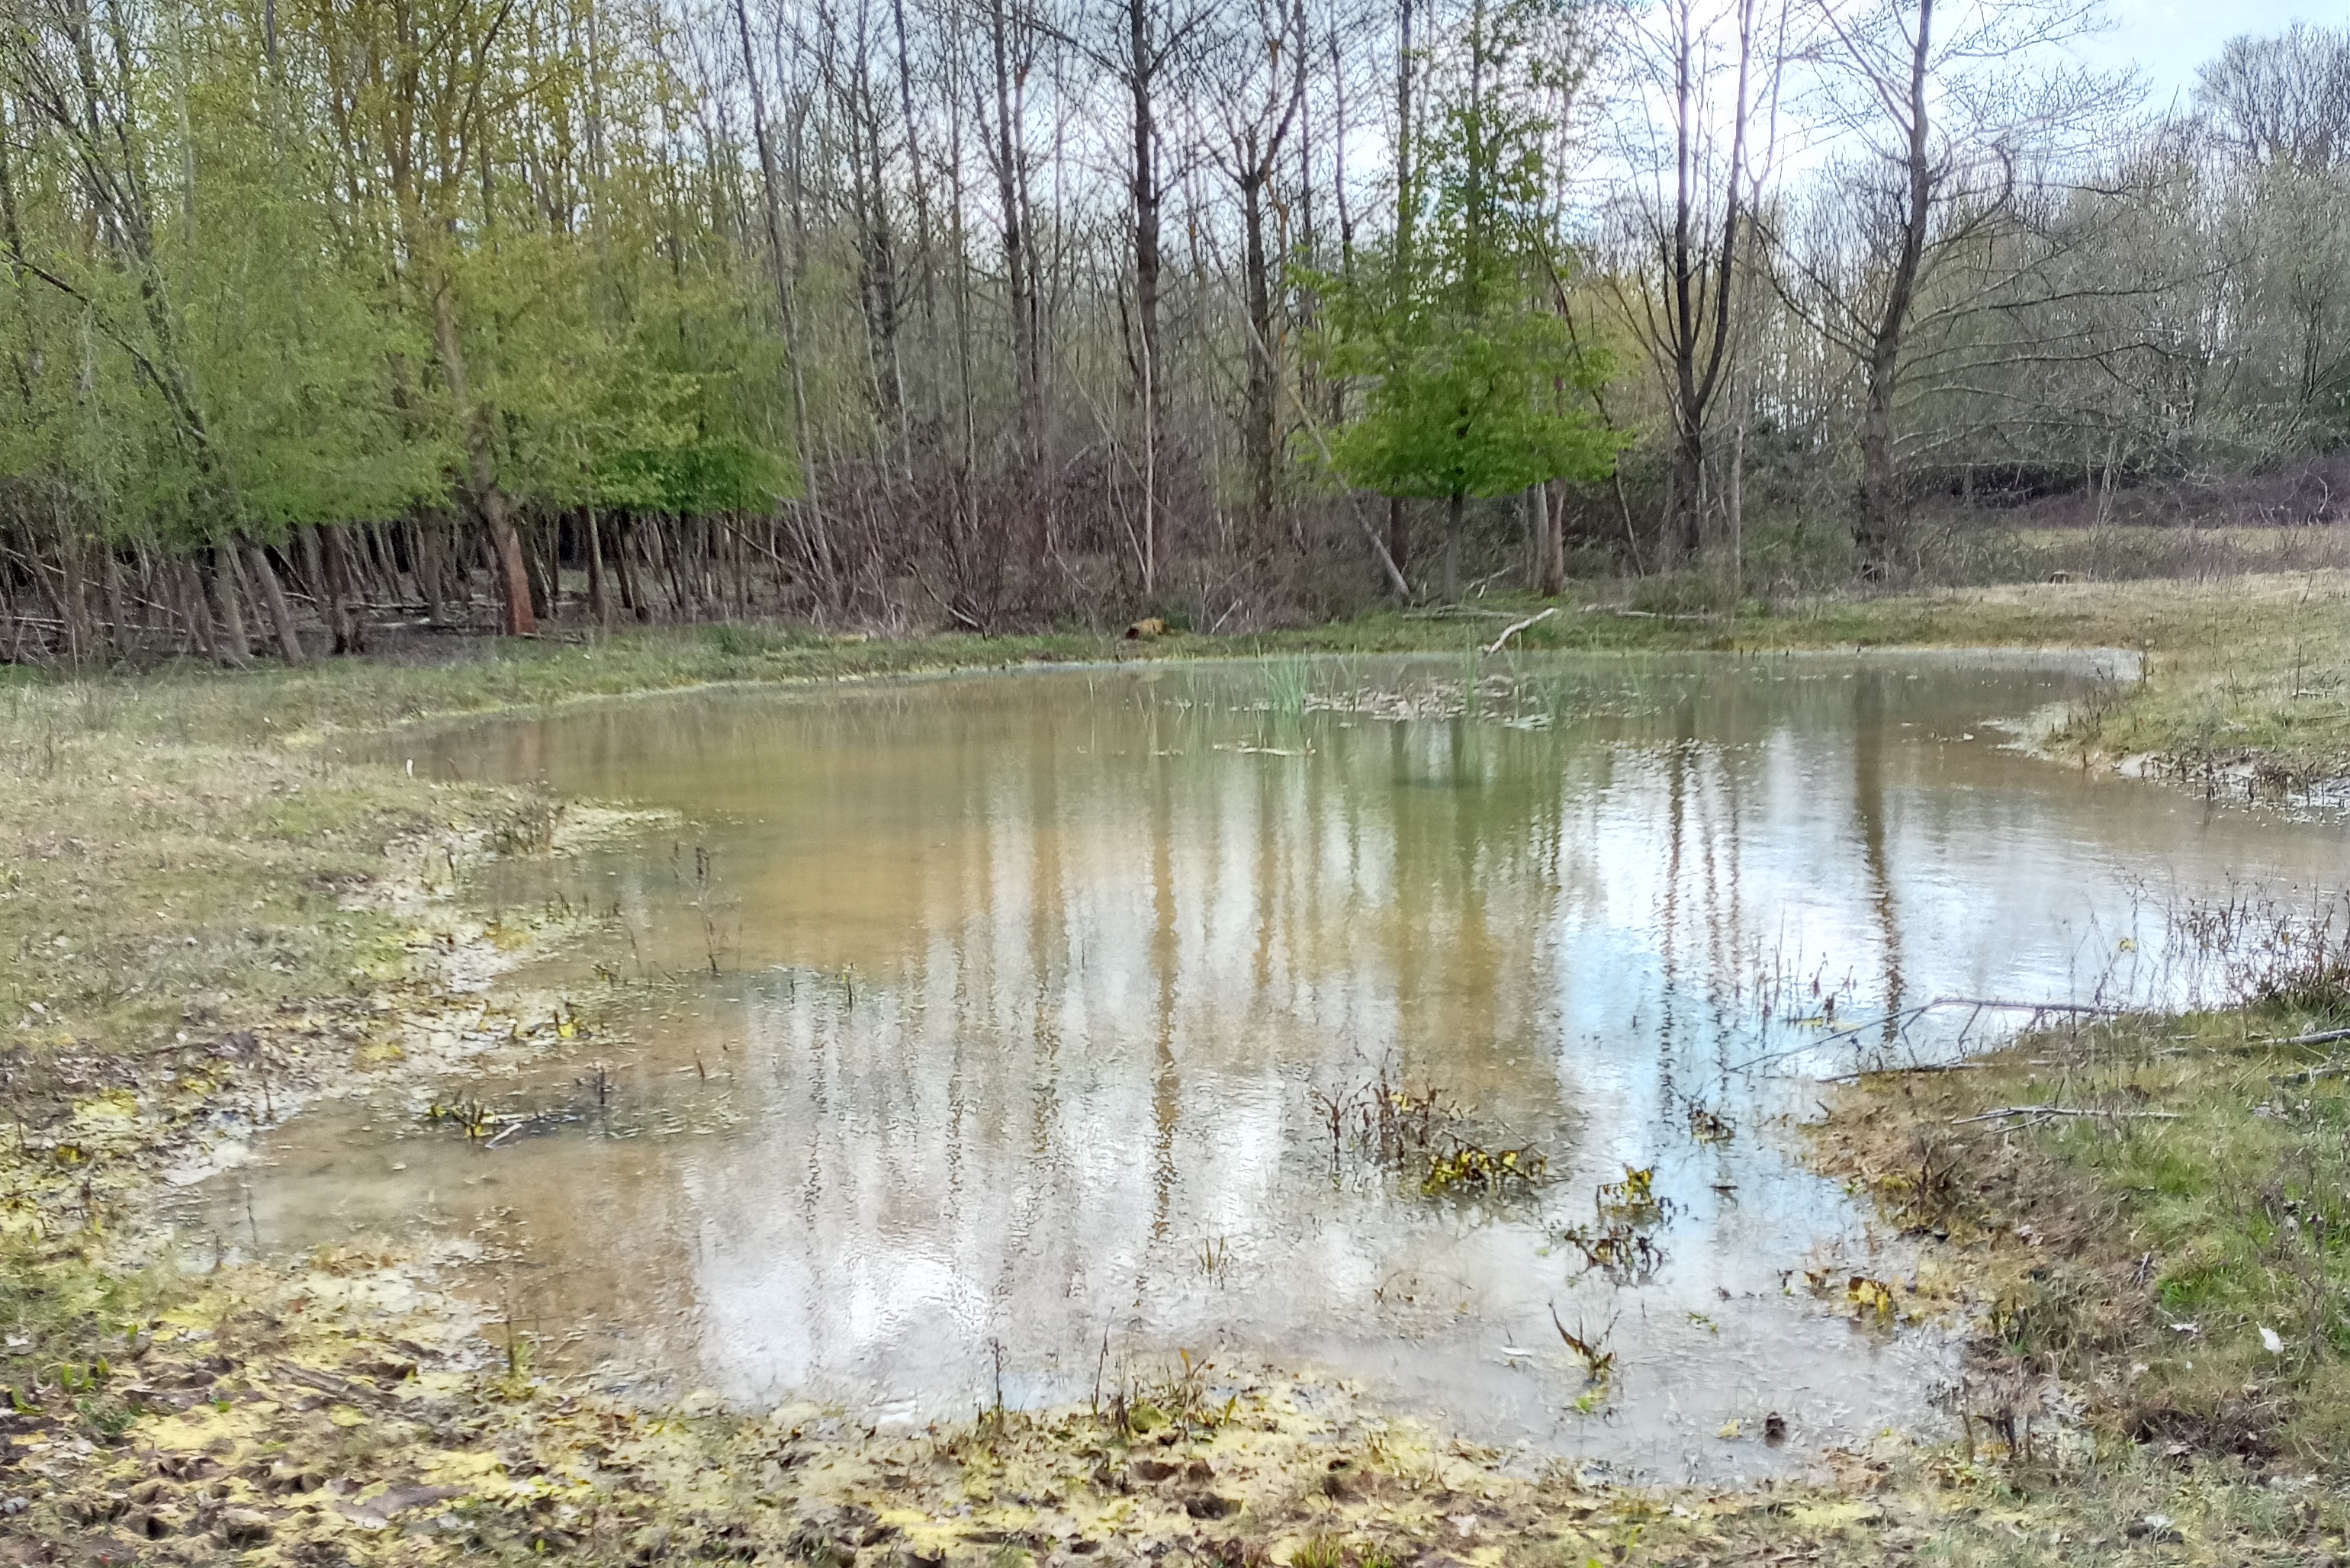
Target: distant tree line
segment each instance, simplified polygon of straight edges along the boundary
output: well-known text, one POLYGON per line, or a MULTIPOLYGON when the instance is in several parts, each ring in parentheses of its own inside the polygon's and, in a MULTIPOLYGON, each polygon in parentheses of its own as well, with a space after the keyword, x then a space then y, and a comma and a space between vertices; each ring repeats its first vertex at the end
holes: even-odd
POLYGON ((2350 32, 2307 27, 2230 43, 2186 104, 2150 113, 2133 84, 2070 64, 2083 8, 2063 0, 14 0, 0 35, 0 659, 84 661, 180 651, 231 664, 356 650, 387 620, 501 628, 752 618, 993 629, 1163 613, 1204 629, 1520 585, 1555 594, 1572 571, 1743 571, 1752 539, 1799 535, 1837 571, 1895 577, 1920 566, 1919 511, 2249 471, 2350 441, 2350 32))

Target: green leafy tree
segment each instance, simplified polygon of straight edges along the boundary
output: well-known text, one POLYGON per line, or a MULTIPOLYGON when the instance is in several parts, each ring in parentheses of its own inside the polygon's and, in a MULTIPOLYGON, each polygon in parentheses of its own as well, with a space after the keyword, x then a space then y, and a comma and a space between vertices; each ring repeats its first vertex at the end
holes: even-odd
POLYGON ((1509 494, 1555 478, 1587 480, 1607 475, 1623 441, 1589 414, 1586 395, 1605 378, 1605 360, 1576 347, 1564 319, 1536 303, 1551 181, 1544 150, 1556 130, 1548 102, 1564 83, 1537 44, 1561 28, 1556 0, 1477 1, 1462 33, 1451 42, 1414 190, 1399 201, 1396 232, 1347 277, 1314 280, 1329 303, 1321 351, 1330 371, 1363 383, 1360 414, 1334 435, 1331 462, 1347 482, 1393 497, 1443 500, 1447 504, 1443 596, 1457 596, 1459 544, 1467 500, 1509 494))

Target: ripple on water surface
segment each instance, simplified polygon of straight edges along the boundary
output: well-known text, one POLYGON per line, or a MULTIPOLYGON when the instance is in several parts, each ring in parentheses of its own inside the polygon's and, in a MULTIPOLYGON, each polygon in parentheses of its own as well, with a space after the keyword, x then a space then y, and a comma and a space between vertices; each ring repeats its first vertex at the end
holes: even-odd
POLYGON ((544 781, 568 794, 672 809, 682 824, 568 857, 493 866, 473 892, 493 902, 617 909, 611 928, 519 982, 589 994, 619 1034, 461 1085, 504 1110, 563 1113, 489 1147, 420 1119, 423 1091, 334 1100, 272 1134, 259 1162, 190 1194, 187 1222, 273 1250, 381 1233, 420 1241, 494 1234, 520 1256, 498 1285, 567 1355, 655 1390, 706 1387, 751 1407, 808 1397, 906 1421, 969 1412, 995 1385, 1020 1402, 1069 1398, 1187 1350, 1232 1375, 1263 1363, 1324 1369, 1480 1438, 1593 1455, 1662 1478, 1752 1471, 1894 1425, 1926 1426, 1952 1349, 1934 1328, 1887 1329, 1804 1289, 1805 1267, 1902 1282, 1912 1260, 1796 1156, 1814 1072, 1850 1065, 1855 1049, 1947 1050, 1965 1008, 1839 1039, 1839 1029, 1938 997, 2178 996, 2217 977, 2167 940, 2166 909, 2189 898, 2340 885, 2345 837, 2334 823, 2210 805, 2158 785, 2088 779, 2019 754, 2002 728, 2115 678, 2091 658, 1526 659, 1471 676, 1457 660, 1377 660, 1078 670, 897 684, 841 693, 738 690, 621 701, 401 738, 389 755, 445 778, 544 781), (1429 1157, 1470 1147, 1547 1162, 1540 1181, 1423 1191, 1429 1157), (1390 1136, 1428 1090, 1443 1097, 1425 1146, 1381 1159, 1390 1136), (1653 1169, 1654 1204, 1600 1199, 1627 1168, 1653 1169), (1616 1356, 1597 1392, 1560 1328, 1616 1356), (1791 1428, 1783 1454, 1759 1440, 1772 1411, 1791 1428))

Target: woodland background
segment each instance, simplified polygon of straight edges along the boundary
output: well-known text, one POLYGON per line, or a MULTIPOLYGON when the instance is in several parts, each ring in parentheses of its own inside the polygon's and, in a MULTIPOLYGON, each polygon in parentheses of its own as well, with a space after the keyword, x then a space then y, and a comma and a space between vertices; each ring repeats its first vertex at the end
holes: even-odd
POLYGON ((2020 536, 2059 526, 2135 539, 2097 570, 2201 570, 2222 535, 2334 524, 2350 471, 2350 32, 2311 28, 2231 42, 2184 102, 2150 107, 2138 82, 2084 67, 2072 47, 2100 18, 2075 0, 12 0, 0 49, 0 661, 302 659, 359 650, 386 629, 779 618, 832 628, 1112 626, 1151 613, 1198 629, 1239 629, 1594 578, 1638 578, 1661 607, 1714 608, 1840 585, 1972 580, 2039 569, 2020 536))

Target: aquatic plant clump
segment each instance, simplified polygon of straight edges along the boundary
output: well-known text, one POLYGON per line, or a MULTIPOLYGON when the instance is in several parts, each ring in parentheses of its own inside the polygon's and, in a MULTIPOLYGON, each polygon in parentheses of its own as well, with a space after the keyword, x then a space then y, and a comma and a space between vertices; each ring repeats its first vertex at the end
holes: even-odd
POLYGON ((1652 1237, 1622 1221, 1603 1227, 1570 1226, 1555 1233, 1559 1242, 1575 1250, 1583 1258, 1586 1270, 1599 1271, 1618 1282, 1641 1282, 1653 1276, 1668 1262, 1669 1254, 1652 1237))
POLYGON ((1449 1148, 1431 1156, 1420 1186, 1422 1192, 1432 1196, 1464 1189, 1494 1193, 1513 1187, 1532 1186, 1547 1173, 1547 1158, 1524 1147, 1493 1150, 1456 1137, 1449 1148))
POLYGON ((1471 1193, 1498 1195, 1527 1192, 1548 1178, 1549 1157, 1530 1144, 1497 1145, 1475 1137, 1473 1112, 1441 1090, 1428 1085, 1417 1090, 1390 1082, 1384 1064, 1370 1080, 1336 1092, 1315 1091, 1314 1103, 1329 1133, 1332 1171, 1339 1174, 1351 1160, 1404 1179, 1428 1197, 1471 1193))

